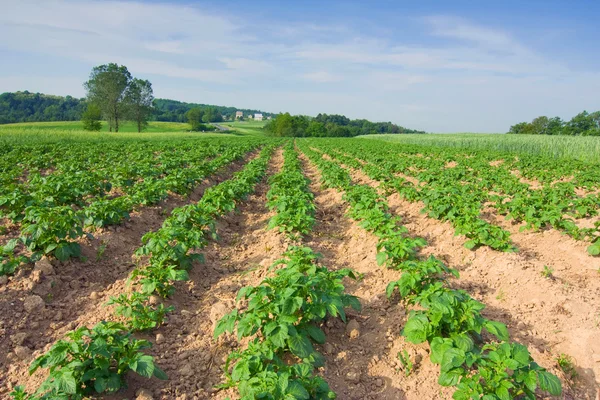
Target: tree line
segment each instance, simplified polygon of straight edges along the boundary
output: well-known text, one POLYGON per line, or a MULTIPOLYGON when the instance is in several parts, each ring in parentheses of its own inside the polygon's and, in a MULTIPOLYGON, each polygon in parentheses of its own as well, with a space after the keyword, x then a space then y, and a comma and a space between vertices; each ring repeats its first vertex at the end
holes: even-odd
POLYGON ((223 117, 231 120, 235 120, 237 111, 241 111, 245 116, 257 113, 262 113, 264 117, 270 116, 274 114, 258 110, 250 109, 239 109, 234 107, 224 106, 219 106, 195 103, 189 103, 166 99, 156 99, 154 103, 155 112, 154 114, 156 121, 175 122, 188 122, 188 112, 193 109, 198 109, 209 116, 213 116, 213 118, 217 118, 217 113, 221 120, 204 121, 207 122, 221 122, 223 117))
MULTIPOLYGON (((11 93, 9 92, 0 94, 0 124, 27 122, 75 121, 81 120, 88 107, 88 98, 76 98, 69 96, 64 97, 24 91, 11 93)), ((150 109, 146 108, 142 109, 138 108, 130 111, 152 111, 147 117, 149 121, 190 122, 188 114, 189 110, 197 110, 192 113, 193 118, 199 117, 197 121, 201 124, 209 122, 223 122, 223 116, 234 121, 236 111, 241 111, 246 115, 261 113, 266 117, 274 114, 251 109, 238 109, 233 107, 181 102, 174 100, 155 98, 150 109)), ((93 121, 99 116, 102 118, 102 112, 96 108, 92 107, 91 114, 87 119, 93 121)), ((126 117, 136 120, 135 115, 126 115, 126 117)), ((210 128, 197 127, 202 131, 210 128)), ((122 107, 127 103, 121 103, 122 107)), ((128 91, 132 94, 137 92, 128 91)))
POLYGON ((69 96, 63 97, 23 91, 11 93, 9 92, 0 94, 0 124, 23 122, 75 121, 80 119, 87 106, 86 100, 76 98, 69 96))
POLYGON ((564 121, 559 117, 550 118, 546 116, 541 116, 536 118, 531 122, 521 122, 510 127, 509 134, 526 134, 549 135, 562 135, 585 136, 600 136, 600 111, 590 113, 584 111, 574 116, 570 121, 564 121))
POLYGON ((352 120, 342 115, 337 115, 319 114, 313 118, 306 116, 299 115, 293 116, 288 113, 278 115, 266 124, 264 128, 267 133, 272 136, 283 137, 352 137, 360 135, 379 134, 425 133, 426 132, 405 128, 389 122, 373 122, 363 119, 352 120))

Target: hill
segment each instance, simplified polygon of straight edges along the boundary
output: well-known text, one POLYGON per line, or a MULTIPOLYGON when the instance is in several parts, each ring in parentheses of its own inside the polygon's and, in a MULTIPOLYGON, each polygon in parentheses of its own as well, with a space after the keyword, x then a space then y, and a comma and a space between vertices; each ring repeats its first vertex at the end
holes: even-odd
MULTIPOLYGON (((86 100, 69 96, 65 97, 25 91, 9 92, 0 94, 0 124, 30 122, 78 121, 86 107, 86 100)), ((227 118, 235 117, 235 111, 243 111, 244 115, 258 113, 269 116, 274 114, 253 109, 239 109, 234 107, 182 102, 168 99, 154 99, 155 112, 151 120, 169 122, 185 122, 185 113, 190 109, 196 107, 203 109, 212 108, 227 118)))

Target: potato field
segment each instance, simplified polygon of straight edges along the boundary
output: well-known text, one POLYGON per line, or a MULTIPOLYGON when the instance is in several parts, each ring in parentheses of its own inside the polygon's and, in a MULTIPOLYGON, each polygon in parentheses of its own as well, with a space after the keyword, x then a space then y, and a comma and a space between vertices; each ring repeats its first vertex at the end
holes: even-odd
POLYGON ((261 137, 176 136, 172 138, 56 141, 6 141, 0 149, 0 351, 0 398, 5 399, 333 399, 599 399, 600 373, 600 166, 594 163, 523 153, 432 146, 361 139, 280 139, 261 137))

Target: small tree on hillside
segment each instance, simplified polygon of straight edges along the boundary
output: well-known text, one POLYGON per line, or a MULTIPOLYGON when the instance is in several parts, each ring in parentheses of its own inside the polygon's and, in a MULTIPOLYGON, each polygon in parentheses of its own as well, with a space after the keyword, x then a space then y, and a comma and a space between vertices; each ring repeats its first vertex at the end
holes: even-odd
POLYGON ((96 105, 92 103, 88 103, 87 107, 82 116, 83 129, 89 131, 100 131, 102 126, 101 122, 102 114, 100 108, 96 105))
POLYGON ((146 128, 148 124, 148 120, 152 113, 153 109, 153 103, 154 97, 151 83, 147 80, 145 80, 134 78, 128 87, 125 99, 128 109, 129 118, 135 122, 137 127, 138 132, 140 132, 146 128))

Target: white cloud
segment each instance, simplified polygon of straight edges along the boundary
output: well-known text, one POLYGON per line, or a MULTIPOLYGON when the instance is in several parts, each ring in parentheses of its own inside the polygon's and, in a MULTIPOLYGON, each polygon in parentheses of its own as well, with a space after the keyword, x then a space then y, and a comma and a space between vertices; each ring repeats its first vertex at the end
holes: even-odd
POLYGON ((305 80, 320 83, 326 83, 339 82, 343 80, 342 76, 335 75, 327 71, 316 71, 312 72, 301 75, 305 80))
POLYGON ((584 75, 573 73, 560 58, 548 59, 522 43, 518 35, 501 28, 480 25, 473 21, 447 16, 417 17, 422 26, 409 41, 394 36, 393 28, 374 35, 352 29, 349 24, 302 22, 289 23, 216 12, 200 6, 134 1, 62 0, 33 1, 23 0, 17 2, 3 2, 0 17, 0 52, 13 55, 4 58, 0 66, 0 91, 25 89, 60 94, 82 95, 81 85, 93 65, 115 62, 126 65, 133 74, 151 79, 157 95, 175 97, 181 100, 311 114, 322 112, 346 114, 351 117, 393 121, 408 127, 439 131, 506 131, 510 124, 542 114, 568 116, 582 109, 595 107, 600 78, 598 71, 584 75), (23 72, 21 63, 27 63, 27 73, 23 72), (55 61, 51 68, 46 61, 51 58, 55 61))

